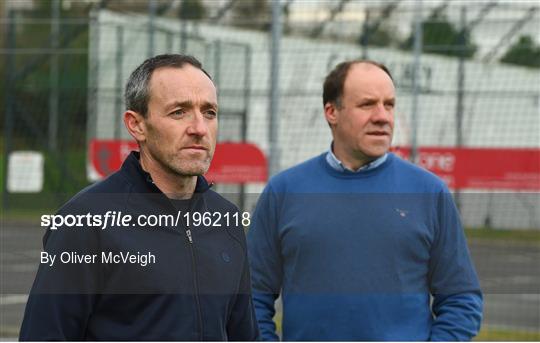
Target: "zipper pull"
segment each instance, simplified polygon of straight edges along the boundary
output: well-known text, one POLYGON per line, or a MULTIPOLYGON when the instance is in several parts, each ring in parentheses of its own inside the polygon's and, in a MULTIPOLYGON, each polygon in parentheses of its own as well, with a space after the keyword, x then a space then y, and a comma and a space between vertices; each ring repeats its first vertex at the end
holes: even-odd
POLYGON ((188 229, 186 230, 186 234, 190 243, 192 244, 193 243, 191 231, 192 230, 188 229))

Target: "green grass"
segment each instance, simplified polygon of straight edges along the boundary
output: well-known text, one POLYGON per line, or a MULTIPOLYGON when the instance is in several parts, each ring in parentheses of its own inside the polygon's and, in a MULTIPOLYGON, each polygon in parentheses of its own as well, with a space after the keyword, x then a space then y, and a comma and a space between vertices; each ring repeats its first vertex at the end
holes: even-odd
POLYGON ((540 332, 534 332, 515 330, 504 330, 500 329, 484 328, 474 340, 477 341, 540 341, 540 332))
POLYGON ((508 230, 485 228, 468 228, 464 230, 468 239, 509 241, 520 242, 540 243, 540 230, 534 230, 516 229, 508 230))
MULTIPOLYGON (((480 332, 479 335, 474 338, 474 341, 540 341, 540 331, 536 332, 517 330, 499 329, 488 327, 483 327, 480 332)), ((274 317, 274 322, 276 323, 276 327, 277 333, 281 335, 282 329, 282 312, 277 312, 274 317)))

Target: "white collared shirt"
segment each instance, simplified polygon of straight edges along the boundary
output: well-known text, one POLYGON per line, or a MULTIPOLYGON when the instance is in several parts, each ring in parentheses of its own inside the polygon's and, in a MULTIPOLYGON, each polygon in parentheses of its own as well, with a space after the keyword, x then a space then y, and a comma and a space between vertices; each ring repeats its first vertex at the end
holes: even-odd
POLYGON ((337 158, 333 152, 333 141, 326 155, 326 161, 331 167, 337 171, 342 172, 346 171, 354 173, 362 171, 367 170, 373 169, 379 166, 386 161, 388 153, 386 153, 380 157, 362 166, 356 170, 352 170, 348 168, 337 158))

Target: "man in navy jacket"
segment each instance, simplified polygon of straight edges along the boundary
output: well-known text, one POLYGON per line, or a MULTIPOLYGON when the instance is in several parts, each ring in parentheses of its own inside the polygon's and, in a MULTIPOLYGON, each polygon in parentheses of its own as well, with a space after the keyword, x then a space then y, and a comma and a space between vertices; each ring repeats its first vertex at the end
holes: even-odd
POLYGON ((64 225, 50 227, 45 234, 40 266, 28 301, 20 334, 22 340, 257 340, 258 334, 250 293, 250 280, 245 239, 241 222, 236 220, 218 221, 217 217, 241 218, 236 207, 212 190, 202 175, 207 171, 215 149, 217 130, 217 96, 213 81, 194 57, 181 55, 160 55, 147 60, 132 73, 126 85, 124 122, 128 131, 138 141, 140 153, 132 152, 125 161, 121 169, 104 180, 83 190, 60 209, 57 215, 65 219, 64 225), (212 221, 196 220, 206 214, 212 221))

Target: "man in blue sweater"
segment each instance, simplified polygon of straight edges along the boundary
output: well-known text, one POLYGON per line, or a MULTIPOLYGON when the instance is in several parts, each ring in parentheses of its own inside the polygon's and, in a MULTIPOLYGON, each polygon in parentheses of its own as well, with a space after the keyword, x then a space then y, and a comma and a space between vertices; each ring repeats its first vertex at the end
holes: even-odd
POLYGON ((471 261, 456 207, 445 184, 434 175, 389 153, 394 127, 395 90, 392 78, 386 67, 373 61, 350 61, 339 64, 325 79, 323 94, 324 114, 334 137, 329 151, 277 175, 270 180, 258 202, 248 236, 248 246, 252 275, 253 294, 257 319, 263 340, 278 340, 273 319, 275 313, 274 302, 281 293, 283 303, 282 331, 284 340, 353 340, 432 341, 469 340, 478 333, 482 316, 482 296, 475 270, 471 261))

